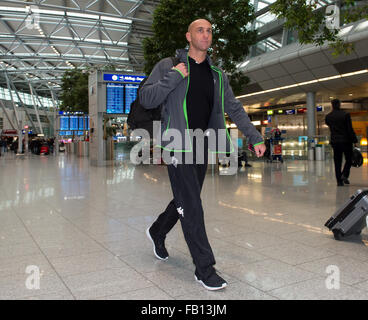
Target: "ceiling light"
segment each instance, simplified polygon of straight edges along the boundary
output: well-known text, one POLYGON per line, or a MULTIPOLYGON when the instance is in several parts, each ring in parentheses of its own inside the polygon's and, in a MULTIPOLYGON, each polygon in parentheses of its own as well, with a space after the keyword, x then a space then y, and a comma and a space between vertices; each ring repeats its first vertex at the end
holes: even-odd
POLYGON ((66 12, 67 15, 70 16, 78 17, 83 18, 88 18, 97 20, 101 17, 97 15, 96 15, 80 13, 72 12, 66 12))
POLYGON ((0 10, 3 11, 12 11, 25 12, 27 11, 28 13, 28 9, 20 7, 8 7, 0 6, 0 10))
POLYGON ((117 18, 105 16, 101 16, 101 19, 104 20, 118 22, 122 23, 131 24, 132 22, 132 20, 117 18))

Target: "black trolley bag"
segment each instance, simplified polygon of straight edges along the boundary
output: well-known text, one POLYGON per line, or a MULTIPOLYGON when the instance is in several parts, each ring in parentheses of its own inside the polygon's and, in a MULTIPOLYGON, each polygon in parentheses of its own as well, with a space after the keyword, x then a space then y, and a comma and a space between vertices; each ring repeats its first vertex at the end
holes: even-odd
POLYGON ((336 240, 342 240, 343 237, 353 235, 359 235, 364 227, 366 226, 366 220, 368 212, 368 189, 366 190, 357 190, 336 212, 325 224, 333 233, 336 240))

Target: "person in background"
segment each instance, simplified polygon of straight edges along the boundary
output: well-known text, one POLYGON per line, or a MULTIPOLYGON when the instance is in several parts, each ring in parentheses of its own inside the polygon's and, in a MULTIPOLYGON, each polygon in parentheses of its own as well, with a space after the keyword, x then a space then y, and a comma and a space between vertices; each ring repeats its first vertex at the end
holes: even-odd
POLYGON ((2 150, 4 154, 7 150, 7 140, 4 136, 3 138, 1 138, 0 143, 0 147, 2 150))
POLYGON ((333 110, 325 116, 325 124, 329 127, 331 135, 330 142, 333 149, 334 158, 335 174, 337 182, 337 186, 344 186, 344 184, 350 184, 349 180, 348 180, 352 163, 353 145, 358 142, 356 135, 353 129, 350 114, 342 110, 341 109, 341 102, 337 98, 331 101, 333 110), (343 169, 341 172, 342 164, 342 160, 343 154, 345 157, 345 164, 343 169))

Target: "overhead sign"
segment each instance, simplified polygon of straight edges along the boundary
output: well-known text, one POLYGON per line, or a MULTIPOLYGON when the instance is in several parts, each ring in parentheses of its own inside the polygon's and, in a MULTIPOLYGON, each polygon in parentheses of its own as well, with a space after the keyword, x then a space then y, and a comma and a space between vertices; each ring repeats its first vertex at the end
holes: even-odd
POLYGON ((297 113, 300 114, 306 113, 307 109, 308 108, 299 108, 301 109, 297 109, 297 113))
POLYGON ((145 76, 131 75, 112 74, 104 74, 103 76, 103 80, 109 82, 116 82, 135 83, 139 83, 144 80, 145 76))
POLYGON ((18 135, 18 131, 17 130, 13 130, 9 129, 10 130, 4 130, 2 131, 2 135, 18 135))

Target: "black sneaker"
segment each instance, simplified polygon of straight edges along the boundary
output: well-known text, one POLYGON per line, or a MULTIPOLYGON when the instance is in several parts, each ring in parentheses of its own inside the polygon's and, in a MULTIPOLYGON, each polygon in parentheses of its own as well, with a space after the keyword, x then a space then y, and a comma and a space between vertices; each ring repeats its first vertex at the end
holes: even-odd
POLYGON ((147 236, 151 241, 153 245, 153 251, 156 257, 161 260, 167 260, 169 255, 165 247, 164 240, 156 239, 150 232, 150 227, 148 227, 146 231, 146 234, 147 236))
POLYGON ((342 181, 338 181, 337 184, 337 186, 344 186, 344 182, 342 181))
POLYGON ((347 178, 343 176, 342 175, 342 180, 344 184, 350 184, 349 180, 347 179, 349 178, 347 178))
POLYGON ((227 282, 222 278, 215 272, 207 279, 205 280, 200 279, 195 273, 195 280, 201 284, 205 288, 212 291, 219 290, 224 288, 227 286, 227 282))

